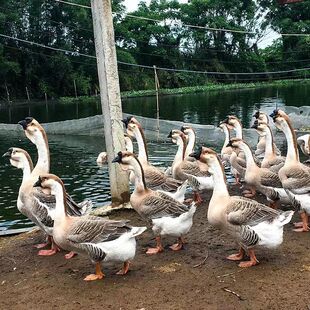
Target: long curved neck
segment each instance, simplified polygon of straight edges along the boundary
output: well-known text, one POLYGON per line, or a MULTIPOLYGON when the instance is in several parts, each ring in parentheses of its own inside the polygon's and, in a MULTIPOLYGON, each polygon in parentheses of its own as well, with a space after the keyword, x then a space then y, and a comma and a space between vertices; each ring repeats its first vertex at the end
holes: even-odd
POLYGON ((267 127, 266 129, 265 142, 265 158, 270 157, 275 155, 275 150, 273 136, 272 132, 270 128, 271 127, 267 127))
POLYGON ((53 193, 55 196, 56 200, 56 204, 55 209, 53 215, 53 219, 56 220, 61 220, 67 217, 66 211, 66 207, 65 190, 63 186, 59 183, 57 182, 53 189, 53 193))
POLYGON ((227 189, 226 180, 225 174, 221 164, 219 161, 218 161, 208 166, 212 169, 212 174, 214 185, 212 197, 221 196, 229 196, 229 193, 227 189))
POLYGON ((240 149, 244 152, 246 159, 247 170, 248 169, 250 169, 250 167, 257 167, 256 163, 255 163, 253 154, 250 148, 246 143, 242 143, 241 145, 240 143, 240 149))
POLYGON ((174 165, 178 163, 183 161, 184 159, 185 151, 185 147, 183 139, 180 136, 177 141, 178 148, 174 159, 173 164, 174 165))
POLYGON ((226 149, 228 142, 229 144, 230 137, 230 133, 227 127, 225 126, 224 125, 223 129, 225 136, 224 144, 223 145, 221 153, 222 152, 226 149))
POLYGON ((136 127, 134 131, 135 136, 138 144, 138 158, 141 164, 145 164, 148 163, 148 156, 146 143, 144 135, 142 128, 138 128, 136 127))
POLYGON ((291 124, 289 120, 285 120, 287 121, 283 123, 282 128, 283 131, 286 137, 287 143, 287 150, 286 163, 290 161, 299 162, 299 155, 297 147, 297 140, 296 135, 291 124))
POLYGON ((236 133, 236 138, 243 139, 243 135, 242 128, 241 124, 238 122, 237 123, 234 127, 234 129, 236 133))
POLYGON ((142 192, 147 190, 147 187, 145 181, 144 172, 141 164, 137 158, 135 158, 132 162, 131 164, 134 169, 134 177, 135 175, 134 183, 135 187, 134 191, 137 192, 142 192))
POLYGON ((33 167, 32 163, 31 163, 26 159, 25 158, 23 165, 23 169, 22 167, 23 173, 22 184, 27 181, 31 174, 33 167))
POLYGON ((49 173, 50 167, 50 156, 48 143, 46 134, 45 132, 41 132, 42 134, 37 136, 35 140, 35 144, 37 148, 38 156, 38 160, 34 169, 32 173, 33 174, 35 175, 45 173, 49 173))
POLYGON ((196 137, 194 131, 190 131, 188 134, 188 143, 186 147, 185 154, 185 158, 189 156, 193 151, 195 143, 196 137))

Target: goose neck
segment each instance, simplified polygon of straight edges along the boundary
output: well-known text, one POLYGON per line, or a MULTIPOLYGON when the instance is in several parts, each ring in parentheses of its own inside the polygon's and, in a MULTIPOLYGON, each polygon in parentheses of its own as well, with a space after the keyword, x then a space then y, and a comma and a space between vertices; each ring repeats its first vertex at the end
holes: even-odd
POLYGON ((195 138, 195 133, 193 131, 189 131, 188 136, 188 142, 185 152, 185 158, 189 156, 193 151, 195 144, 196 136, 195 138))
POLYGON ((296 135, 294 131, 292 126, 288 120, 282 124, 282 128, 284 133, 286 137, 287 143, 287 150, 286 163, 289 162, 299 162, 299 155, 297 147, 297 140, 296 135))
POLYGON ((132 162, 131 164, 133 168, 134 176, 135 176, 134 183, 135 187, 134 191, 137 192, 142 192, 146 190, 147 190, 144 173, 143 169, 141 164, 137 158, 135 158, 132 162))
POLYGON ((37 148, 38 156, 38 160, 36 165, 32 173, 36 175, 42 173, 49 173, 50 167, 50 157, 49 148, 46 135, 44 131, 35 141, 35 144, 37 148))
POLYGON ((244 153, 246 158, 246 162, 247 168, 253 167, 257 167, 256 163, 255 163, 253 154, 250 148, 246 143, 242 143, 241 145, 240 143, 240 148, 244 153))
POLYGON ((265 158, 273 156, 275 153, 274 144, 273 135, 271 130, 268 126, 265 137, 265 158))
POLYGON ((59 183, 58 183, 53 186, 53 190, 52 191, 54 196, 55 194, 56 204, 55 209, 53 217, 54 221, 60 221, 66 218, 67 217, 66 212, 66 205, 65 190, 63 186, 59 183))
POLYGON ((212 172, 213 181, 214 185, 212 197, 213 199, 219 196, 223 197, 224 195, 225 197, 229 196, 228 189, 227 191, 226 179, 223 168, 220 162, 218 161, 219 162, 210 165, 209 168, 212 172))
POLYGON ((146 143, 143 131, 142 132, 142 128, 137 128, 137 126, 134 130, 134 133, 137 141, 138 147, 138 158, 141 163, 142 164, 146 164, 148 161, 148 156, 146 143))

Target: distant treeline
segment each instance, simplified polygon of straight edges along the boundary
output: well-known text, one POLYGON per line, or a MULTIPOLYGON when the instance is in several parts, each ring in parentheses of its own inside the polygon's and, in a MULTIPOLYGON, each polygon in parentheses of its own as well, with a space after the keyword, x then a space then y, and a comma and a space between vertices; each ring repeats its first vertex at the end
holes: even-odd
MULTIPOLYGON (((138 8, 132 15, 149 18, 154 20, 140 19, 126 15, 123 0, 114 0, 113 4, 115 35, 118 60, 127 63, 178 69, 214 72, 245 72, 280 71, 310 67, 310 36, 283 36, 267 48, 260 49, 259 44, 269 39, 268 32, 273 29, 281 33, 310 33, 310 1, 306 1, 282 6, 275 0, 193 0, 186 4, 182 4, 177 1, 153 0, 148 5, 141 1, 138 8), (231 29, 251 32, 251 34, 233 32, 213 31, 200 28, 193 28, 186 25, 193 25, 223 29, 231 29)), ((0 37, 0 100, 23 98, 37 99, 47 97, 75 96, 75 88, 78 95, 92 95, 98 92, 98 84, 96 60, 78 54, 95 55, 91 10, 54 1, 30 0, 0 0, 0 33, 55 48, 78 52, 74 55, 6 38, 0 37)), ((261 81, 309 76, 310 72, 303 71, 273 75, 223 75, 215 74, 209 75, 184 72, 163 71, 158 70, 160 88, 170 88, 203 85, 210 81, 227 83, 261 81)), ((154 74, 153 69, 134 67, 119 64, 121 91, 150 89, 154 88, 154 74)), ((88 0, 68 0, 75 3, 90 5, 88 0)))

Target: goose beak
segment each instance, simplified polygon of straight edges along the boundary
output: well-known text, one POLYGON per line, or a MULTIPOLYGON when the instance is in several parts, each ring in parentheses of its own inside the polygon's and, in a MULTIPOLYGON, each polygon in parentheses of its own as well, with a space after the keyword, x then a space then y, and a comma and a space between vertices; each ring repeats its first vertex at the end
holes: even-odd
POLYGON ((168 138, 172 138, 172 132, 171 130, 167 137, 168 138))
POLYGON ((251 127, 252 128, 257 129, 258 127, 258 123, 256 120, 251 127))
POLYGON ((198 147, 200 148, 194 152, 193 151, 190 155, 189 153, 189 156, 194 158, 198 160, 199 160, 201 155, 202 149, 202 147, 198 147))
POLYGON ((122 154, 120 151, 117 156, 112 160, 112 163, 121 163, 122 161, 122 154))
POLYGON ((10 158, 11 156, 11 152, 9 151, 5 153, 1 156, 3 157, 7 157, 10 158))
POLYGON ((224 120, 220 122, 220 124, 224 123, 228 124, 229 120, 227 117, 225 120, 224 118, 224 120))
POLYGON ((42 181, 41 177, 39 176, 38 180, 34 183, 33 187, 41 187, 42 181))
POLYGON ((184 133, 185 129, 183 125, 180 130, 182 130, 180 131, 184 133))
POLYGON ((278 114, 278 110, 274 110, 269 116, 272 118, 273 118, 274 121, 275 119, 278 114))
POLYGON ((22 126, 25 131, 27 128, 27 121, 26 120, 22 120, 17 123, 22 126))
POLYGON ((233 144, 231 140, 230 140, 228 144, 227 143, 226 147, 233 147, 233 144))

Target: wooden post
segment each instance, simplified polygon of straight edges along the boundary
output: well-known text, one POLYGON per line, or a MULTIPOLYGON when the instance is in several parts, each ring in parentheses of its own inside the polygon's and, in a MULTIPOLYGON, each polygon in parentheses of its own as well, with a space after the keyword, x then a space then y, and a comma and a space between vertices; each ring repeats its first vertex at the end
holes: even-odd
POLYGON ((46 92, 44 94, 45 98, 45 102, 47 105, 47 93, 46 92))
POLYGON ((108 164, 110 180, 110 185, 112 201, 112 205, 118 205, 129 201, 129 194, 128 177, 126 173, 120 169, 119 165, 111 162, 119 150, 125 150, 123 125, 121 121, 122 117, 122 111, 117 64, 112 13, 111 4, 111 0, 91 0, 95 44, 100 91, 100 96, 104 122, 104 128, 106 148, 108 157, 108 164))
POLYGON ((77 98, 77 93, 76 82, 74 78, 73 82, 74 84, 75 98, 77 98))
POLYGON ((158 141, 159 139, 159 130, 160 126, 159 121, 160 114, 159 105, 159 80, 157 74, 156 66, 154 65, 153 64, 154 72, 155 89, 156 91, 156 111, 157 125, 158 141))
POLYGON ((27 85, 26 88, 25 86, 27 96, 27 100, 30 101, 30 97, 27 85))

